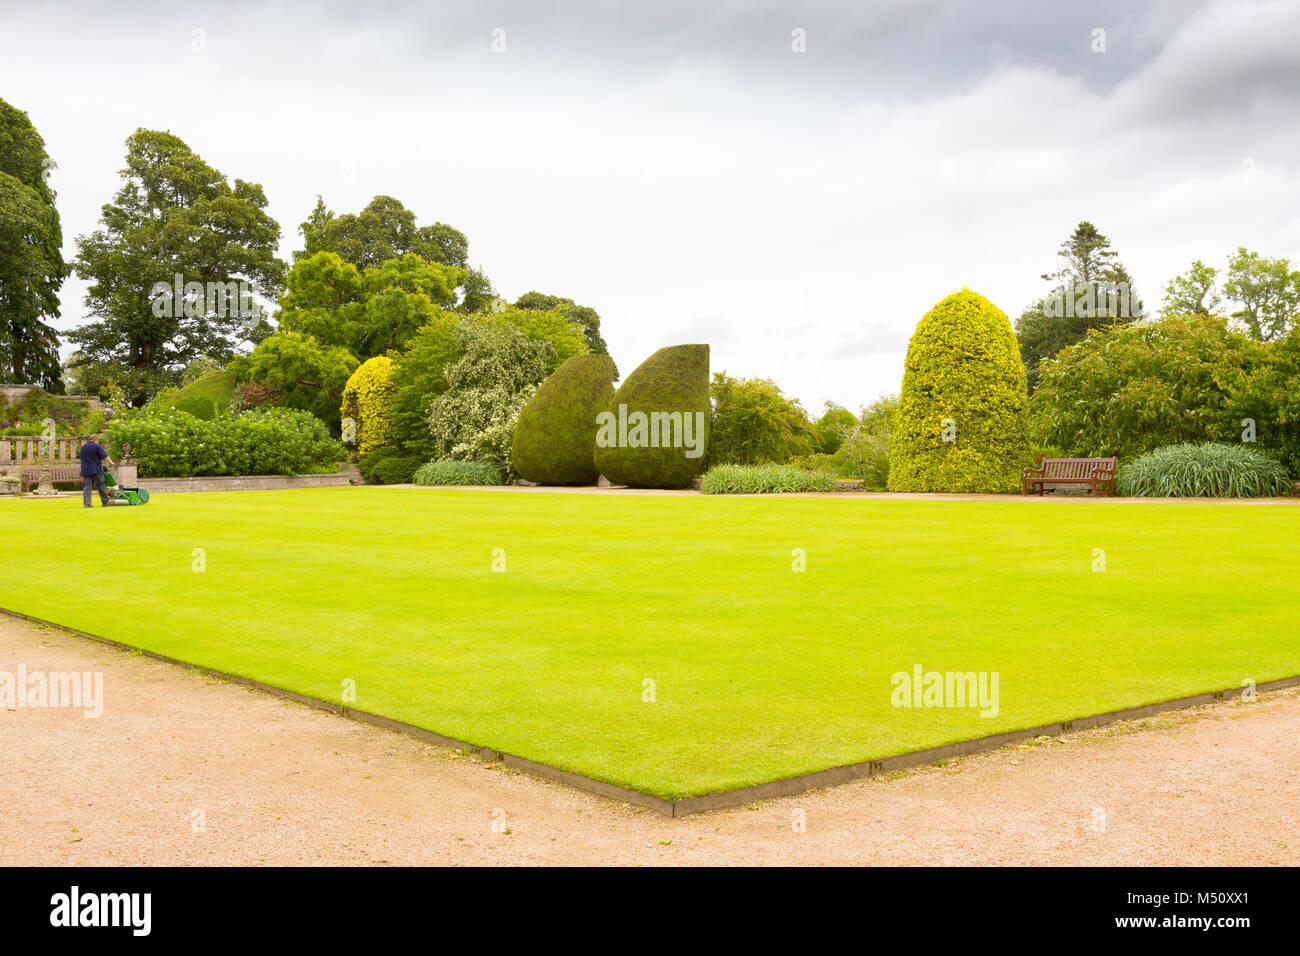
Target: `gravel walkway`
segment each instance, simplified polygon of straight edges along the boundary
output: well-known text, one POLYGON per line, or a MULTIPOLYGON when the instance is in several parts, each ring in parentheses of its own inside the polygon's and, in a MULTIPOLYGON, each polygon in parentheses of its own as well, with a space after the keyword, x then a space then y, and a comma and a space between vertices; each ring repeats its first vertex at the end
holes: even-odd
POLYGON ((674 820, 582 793, 163 663, 0 615, 0 673, 88 671, 103 673, 104 713, 96 719, 70 708, 0 708, 0 863, 21 865, 206 864, 1151 864, 1300 865, 1300 688, 1076 734, 882 779, 870 780, 755 806, 674 820))

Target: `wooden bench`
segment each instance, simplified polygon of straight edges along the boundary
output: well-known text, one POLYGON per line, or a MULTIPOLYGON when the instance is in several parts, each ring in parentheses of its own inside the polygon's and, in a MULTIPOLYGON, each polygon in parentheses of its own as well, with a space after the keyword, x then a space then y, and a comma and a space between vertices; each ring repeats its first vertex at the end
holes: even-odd
POLYGON ((1022 474, 1022 494, 1029 494, 1036 485, 1039 495, 1043 494, 1045 484, 1076 484, 1088 486, 1094 495, 1102 493, 1114 496, 1114 485, 1117 457, 1103 458, 1054 459, 1039 455, 1037 467, 1024 467, 1022 474))
MULTIPOLYGON (((74 464, 55 464, 50 466, 51 484, 74 484, 80 488, 82 484, 79 462, 74 464)), ((21 468, 20 472, 23 494, 27 493, 30 488, 39 484, 40 466, 28 466, 21 468)))

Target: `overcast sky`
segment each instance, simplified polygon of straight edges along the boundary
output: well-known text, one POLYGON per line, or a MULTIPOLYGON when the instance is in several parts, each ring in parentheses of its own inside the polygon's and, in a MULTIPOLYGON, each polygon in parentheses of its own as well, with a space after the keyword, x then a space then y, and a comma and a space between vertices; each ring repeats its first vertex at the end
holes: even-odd
MULTIPOLYGON (((1056 267, 1056 247, 1082 218, 1108 234, 1149 305, 1158 303, 1163 284, 1197 257, 1219 266, 1238 245, 1300 261, 1300 0, 1058 3, 861 0, 854 2, 562 2, 310 3, 0 2, 0 96, 29 113, 59 168, 53 174, 69 259, 119 185, 126 137, 138 127, 171 130, 222 173, 264 185, 287 260, 318 192, 336 212, 358 212, 376 193, 396 196, 423 222, 446 221, 469 236, 471 256, 508 300, 534 288, 596 307, 611 351, 625 374, 663 344, 710 342, 713 370, 772 378, 816 413, 827 398, 852 407, 899 388, 906 345, 917 320, 937 301, 964 284, 984 294, 1013 318, 1047 287, 1038 275, 1056 267), (794 30, 804 30, 806 53, 792 50, 794 30)), ((61 329, 82 322, 84 282, 65 283, 61 329)))

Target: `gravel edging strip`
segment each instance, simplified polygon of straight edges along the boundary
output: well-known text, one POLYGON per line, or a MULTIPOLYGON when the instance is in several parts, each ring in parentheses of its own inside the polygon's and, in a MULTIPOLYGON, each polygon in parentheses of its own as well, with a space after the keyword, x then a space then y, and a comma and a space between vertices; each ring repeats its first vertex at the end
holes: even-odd
MULTIPOLYGON (((1091 729, 1113 723, 1224 701, 1241 693, 1241 688, 1230 688, 1077 718, 837 767, 732 790, 670 800, 443 735, 406 722, 291 691, 258 680, 209 668, 37 617, 0 607, 0 614, 47 627, 247 687, 355 721, 404 734, 438 746, 464 751, 477 757, 597 795, 655 811, 671 818, 785 797, 867 778, 932 764, 938 761, 990 751, 1025 740, 1091 729)), ((1300 685, 1300 675, 1260 683, 1253 689, 1261 693, 1300 685)))

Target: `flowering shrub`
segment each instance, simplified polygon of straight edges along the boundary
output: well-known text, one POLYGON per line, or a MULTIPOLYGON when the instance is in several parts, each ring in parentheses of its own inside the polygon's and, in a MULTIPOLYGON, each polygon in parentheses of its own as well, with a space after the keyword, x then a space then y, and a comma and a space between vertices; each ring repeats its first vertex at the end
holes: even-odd
POLYGON ((362 458, 380 448, 393 444, 392 409, 395 389, 392 380, 393 362, 385 356, 376 356, 362 363, 348 380, 344 388, 341 412, 343 420, 351 418, 355 425, 356 453, 362 458))
POLYGON ((132 456, 138 460, 140 477, 178 477, 261 474, 299 474, 320 471, 320 466, 343 460, 343 447, 331 437, 326 425, 306 411, 282 408, 267 408, 203 421, 181 410, 171 409, 159 412, 132 411, 115 418, 106 428, 106 439, 110 454, 119 455, 124 444, 130 444, 132 456))
POLYGON ((511 327, 489 322, 467 322, 455 329, 456 343, 462 357, 446 369, 447 390, 432 401, 429 412, 430 434, 437 458, 487 462, 512 479, 515 475, 511 460, 513 434, 519 414, 536 391, 537 384, 548 376, 555 353, 550 343, 533 341, 511 327))

